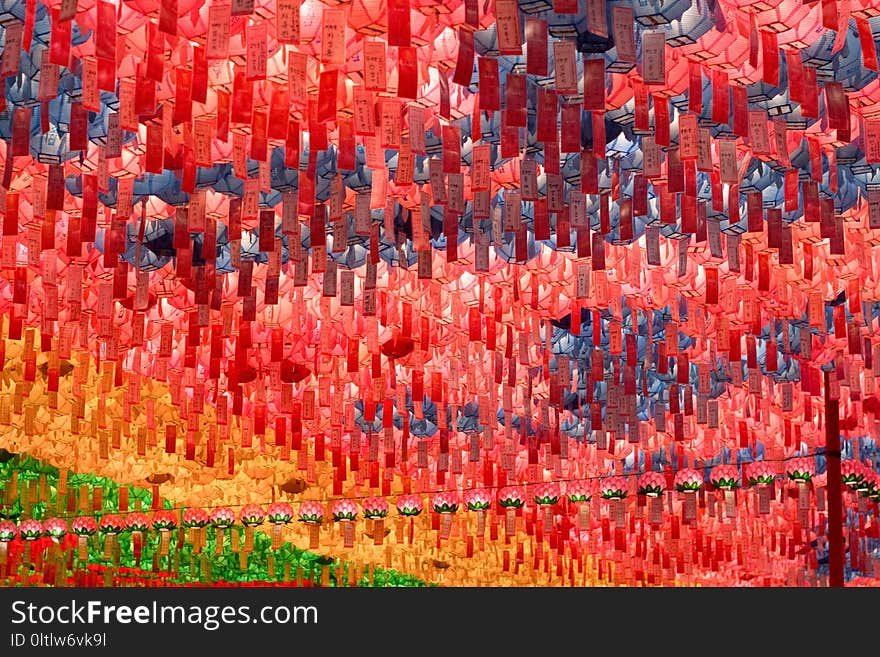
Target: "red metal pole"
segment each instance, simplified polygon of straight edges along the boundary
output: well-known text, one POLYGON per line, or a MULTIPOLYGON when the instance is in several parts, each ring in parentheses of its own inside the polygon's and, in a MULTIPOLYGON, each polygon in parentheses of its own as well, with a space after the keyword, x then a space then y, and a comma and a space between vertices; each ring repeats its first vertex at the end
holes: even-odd
POLYGON ((825 448, 827 483, 829 555, 829 587, 844 587, 844 566, 845 556, 843 546, 843 520, 842 503, 841 452, 839 422, 839 399, 832 399, 829 371, 824 371, 825 402, 825 448))

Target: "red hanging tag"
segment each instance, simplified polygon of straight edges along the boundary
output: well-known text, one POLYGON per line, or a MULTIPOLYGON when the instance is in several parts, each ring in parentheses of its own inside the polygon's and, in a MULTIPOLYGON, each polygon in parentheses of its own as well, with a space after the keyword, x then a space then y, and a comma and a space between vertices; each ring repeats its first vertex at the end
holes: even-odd
POLYGON ((244 68, 236 65, 233 80, 233 89, 230 112, 230 119, 232 123, 237 123, 249 125, 252 119, 251 115, 253 107, 253 83, 247 80, 244 68))
POLYGON ((346 20, 346 10, 342 8, 336 8, 324 7, 322 13, 320 62, 326 66, 335 67, 342 67, 345 63, 346 51, 345 42, 346 20))
POLYGON ((676 195, 669 191, 666 184, 657 182, 654 186, 659 199, 659 216, 661 224, 673 225, 677 223, 677 216, 676 195))
POLYGON ((192 101, 204 104, 207 100, 208 76, 207 53, 206 49, 200 46, 193 46, 192 81, 192 89, 191 91, 192 101))
POLYGON ((208 60, 227 60, 229 51, 229 34, 231 22, 231 3, 212 3, 208 10, 208 29, 206 47, 208 60))
POLYGON ((722 183, 731 184, 737 184, 739 180, 737 164, 737 142, 731 139, 723 139, 717 141, 719 156, 719 165, 720 179, 722 183))
POLYGON ((417 49, 413 47, 400 47, 398 50, 398 96, 402 98, 408 98, 413 99, 417 98, 419 77, 418 68, 417 49))
POLYGON ((461 142, 460 129, 455 125, 444 125, 442 129, 443 153, 443 173, 459 173, 461 169, 461 142))
MULTIPOLYGON (((588 111, 605 111, 605 59, 583 59, 583 108, 588 111)), ((638 130, 639 122, 638 111, 639 91, 643 94, 645 102, 644 113, 644 124, 648 126, 647 115, 647 91, 641 82, 631 77, 631 81, 636 98, 637 119, 636 124, 638 130), (637 83, 641 87, 638 90, 637 83)))
POLYGON ((329 69, 321 72, 319 79, 319 88, 317 106, 317 121, 322 122, 334 121, 336 114, 338 78, 339 69, 329 69))
POLYGON ((267 22, 260 21, 248 26, 246 32, 246 49, 245 53, 246 59, 246 79, 250 81, 257 80, 265 80, 267 72, 268 44, 267 22))
POLYGON ((463 28, 459 28, 458 32, 459 40, 459 45, 457 59, 452 81, 462 86, 469 87, 471 83, 473 72, 475 54, 474 41, 474 32, 463 28))
POLYGON ((261 108, 254 111, 252 117, 251 128, 250 159, 260 162, 265 162, 268 158, 267 126, 268 116, 265 108, 261 108))
POLYGON ((858 31, 862 56, 862 61, 864 68, 873 71, 878 71, 878 61, 875 42, 868 18, 859 16, 855 18, 858 31))
POLYGON ((797 169, 793 169, 785 171, 784 182, 784 212, 795 212, 798 208, 798 194, 799 174, 797 169))
POLYGON ((595 194, 599 193, 598 180, 598 171, 596 159, 592 152, 584 150, 581 153, 581 192, 588 194, 595 194))
POLYGON ((617 56, 620 61, 630 63, 637 63, 634 33, 635 22, 634 17, 634 11, 631 6, 617 5, 612 6, 612 15, 613 31, 617 56))
POLYGON ((159 11, 158 30, 171 36, 177 36, 178 8, 178 0, 161 0, 159 11))
POLYGON ((558 109, 557 94, 555 90, 538 88, 537 93, 536 112, 537 116, 535 136, 536 140, 540 142, 545 142, 554 141, 558 136, 557 119, 558 109))
POLYGON ((522 38, 519 20, 519 8, 516 0, 495 0, 496 32, 499 55, 522 55, 522 38))
POLYGON ((773 121, 773 126, 775 153, 776 159, 783 167, 790 167, 790 155, 788 151, 787 138, 787 124, 784 117, 775 117, 773 121))
POLYGON ((807 136, 807 141, 810 158, 810 171, 811 179, 818 183, 822 182, 823 169, 822 164, 821 144, 818 138, 811 136, 807 136))
MULTIPOLYGON (((561 110, 560 150, 564 153, 570 153, 579 152, 581 147, 580 139, 581 115, 581 107, 577 104, 563 104, 561 110)), ((602 118, 604 129, 604 115, 602 118)), ((604 139, 603 141, 603 151, 604 149, 604 139)))
POLYGON ((163 129, 161 124, 152 122, 147 125, 147 132, 145 162, 144 167, 147 172, 159 174, 163 173, 163 129))
POLYGON ((763 214, 763 209, 762 192, 758 191, 750 191, 747 195, 747 232, 762 232, 764 227, 763 214))
POLYGON ((819 196, 818 186, 816 182, 808 181, 802 182, 802 189, 804 221, 810 223, 817 223, 820 219, 819 196))
POLYGON ((504 113, 507 127, 527 127, 527 93, 526 76, 517 74, 508 74, 505 92, 505 108, 504 113))
POLYGON ((646 216, 648 213, 648 181, 643 175, 637 173, 633 179, 633 216, 646 216))
POLYGON ((701 64, 697 61, 688 60, 688 111, 698 115, 702 112, 702 97, 703 93, 702 70, 701 64))
POLYGON ((689 234, 697 233, 697 199, 695 195, 684 194, 681 199, 681 232, 689 234))
POLYGON ((568 39, 558 40, 553 42, 555 87, 559 93, 568 94, 577 94, 578 90, 577 59, 577 54, 575 41, 568 39))
POLYGON ((778 208, 767 208, 767 246, 771 249, 778 249, 782 241, 782 211, 778 208))
POLYGON ((606 151, 606 137, 605 114, 601 112, 591 112, 592 132, 592 140, 593 152, 598 159, 605 159, 606 151))
POLYGON ((819 94, 818 90, 816 69, 812 67, 804 67, 804 98, 801 104, 801 113, 804 118, 818 118, 819 108, 818 96, 819 94))
POLYGON ((666 85, 666 60, 665 51, 666 41, 665 32, 657 30, 642 33, 642 45, 641 72, 643 81, 647 85, 666 85))
POLYGON ((448 121, 451 120, 451 108, 449 90, 448 86, 449 82, 448 77, 445 71, 441 71, 438 75, 439 102, 438 113, 439 117, 448 121))
POLYGON ((308 58, 304 53, 294 51, 288 53, 287 58, 288 97, 293 107, 302 110, 306 110, 308 105, 308 76, 307 72, 308 58))
MULTIPOLYGON (((71 151, 76 150, 86 151, 88 147, 88 112, 81 103, 71 103, 70 108, 70 126, 68 146, 71 151)), ((30 114, 30 110, 28 110, 28 117, 30 114)))
POLYGON ((635 130, 642 133, 646 133, 650 132, 650 128, 648 98, 648 92, 644 83, 637 78, 631 76, 630 81, 633 91, 635 108, 634 109, 634 126, 635 130))
POLYGON ((740 219, 739 190, 738 185, 732 184, 728 186, 727 193, 727 202, 728 220, 730 225, 733 226, 739 223, 740 219))
POLYGON ((81 230, 81 240, 84 242, 94 242, 96 234, 96 226, 98 203, 98 191, 97 178, 91 175, 83 174, 82 178, 83 190, 83 204, 81 230))
POLYGON ((160 33, 158 28, 155 23, 149 22, 146 27, 148 40, 146 56, 146 77, 149 79, 161 84, 163 82, 165 59, 164 55, 165 47, 165 37, 160 33))
POLYGON ((805 96, 805 86, 804 69, 800 49, 792 49, 790 50, 785 50, 786 65, 788 81, 789 98, 794 102, 803 103, 805 96))
POLYGON ((58 9, 50 9, 51 20, 49 52, 49 57, 48 61, 59 66, 68 67, 70 63, 70 54, 72 31, 72 20, 61 21, 58 9))
POLYGON ((300 12, 302 0, 277 0, 276 5, 276 37, 280 43, 295 44, 299 44, 301 31, 300 12))
POLYGON ((642 171, 644 176, 650 180, 653 180, 660 177, 662 173, 662 151, 656 143, 653 135, 646 135, 641 138, 642 164, 642 171))
MULTIPOLYGON (((29 156, 30 152, 30 135, 32 111, 30 107, 18 107, 13 110, 11 142, 8 153, 9 157, 29 156)), ((73 118, 71 118, 71 135, 69 145, 69 150, 84 150, 86 146, 85 131, 80 120, 77 125, 78 130, 76 148, 73 144, 73 118)), ((5 169, 11 172, 12 167, 10 159, 5 169)), ((71 103, 71 113, 73 113, 73 104, 80 108, 80 103, 71 103)), ((77 114, 83 117, 87 114, 83 110, 77 114)), ((8 184, 3 186, 8 188, 8 184)))
POLYGON ((838 130, 848 130, 850 121, 849 114, 849 104, 841 82, 828 81, 823 85, 828 123, 830 128, 838 130))
POLYGON ((386 74, 386 67, 387 61, 385 43, 381 41, 369 41, 364 44, 364 85, 367 90, 372 91, 386 91, 387 87, 386 74))
POLYGON ((287 135, 287 123, 289 115, 289 107, 287 89, 287 84, 271 84, 271 94, 267 135, 269 139, 285 140, 287 135))
POLYGON ((621 198, 618 205, 619 231, 619 240, 626 241, 632 240, 634 236, 633 229, 633 206, 632 199, 626 198, 621 198))
POLYGON ((548 34, 546 21, 534 18, 527 18, 525 27, 526 49, 526 73, 530 75, 548 76, 548 34))
POLYGON ((769 156, 771 151, 766 111, 762 110, 753 110, 748 112, 748 139, 753 153, 757 155, 765 155, 769 156))
MULTIPOLYGON (((491 57, 483 56, 478 59, 478 78, 480 107, 485 110, 496 111, 501 110, 500 101, 499 66, 498 59, 491 57)), ((586 76, 586 61, 584 67, 586 76)), ((586 87, 586 77, 585 78, 585 89, 586 87)))
POLYGON ((654 110, 654 131, 655 141, 659 146, 666 147, 670 146, 670 128, 668 99, 664 96, 659 96, 651 94, 654 110))
POLYGON ((24 23, 22 37, 22 46, 25 51, 29 53, 31 52, 31 45, 33 38, 33 33, 35 20, 36 6, 36 0, 26 0, 24 23))
POLYGON ((679 156, 681 160, 685 161, 697 159, 699 152, 699 143, 698 118, 696 114, 688 112, 688 113, 679 114, 678 120, 679 126, 679 156))
POLYGON ((712 69, 711 79, 712 87, 712 108, 711 117, 712 121, 716 123, 727 124, 729 120, 729 90, 728 75, 727 71, 722 70, 712 69))
POLYGON ((684 191, 684 168, 679 158, 678 152, 678 148, 672 148, 667 153, 667 180, 668 190, 674 194, 679 193, 684 191))
POLYGON ((586 0, 586 11, 587 25, 590 32, 601 37, 609 37, 606 13, 606 2, 603 0, 586 0))
POLYGON ((217 106, 216 128, 215 135, 218 140, 224 143, 228 141, 230 108, 231 102, 231 97, 229 93, 219 89, 216 90, 217 106))
POLYGON ((748 96, 747 87, 740 85, 734 85, 732 89, 733 105, 733 121, 732 130, 734 134, 743 137, 748 137, 748 96))
POLYGON ((822 26, 828 29, 836 31, 838 28, 838 4, 837 0, 820 0, 821 12, 822 26))
POLYGON ((388 46, 410 47, 411 43, 410 0, 388 0, 387 10, 388 20, 388 46))
POLYGON ((175 98, 172 116, 172 123, 176 125, 181 123, 188 122, 192 119, 192 71, 183 67, 178 67, 174 69, 175 89, 175 98))
POLYGON ((778 41, 776 32, 770 31, 761 31, 762 71, 762 78, 765 83, 772 86, 777 86, 779 83, 779 56, 778 41))

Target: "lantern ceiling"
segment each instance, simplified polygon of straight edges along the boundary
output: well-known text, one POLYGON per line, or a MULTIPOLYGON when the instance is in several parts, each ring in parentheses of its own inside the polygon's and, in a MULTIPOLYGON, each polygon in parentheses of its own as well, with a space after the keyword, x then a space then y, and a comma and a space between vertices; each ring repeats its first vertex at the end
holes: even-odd
MULTIPOLYGON (((138 485, 163 476, 161 492, 177 509, 318 503, 330 518, 343 501, 362 514, 391 504, 385 541, 336 531, 319 546, 443 583, 802 583, 822 577, 827 513, 825 469, 826 397, 839 407, 843 457, 872 486, 846 494, 850 576, 875 574, 878 432, 880 180, 880 87, 875 39, 880 30, 880 5, 866 0, 654 1, 303 0, 0 0, 3 94, 0 109, 0 215, 2 219, 0 446, 58 466, 138 485), (424 515, 408 525, 398 510, 423 499, 424 515)), ((306 544, 308 532, 286 528, 291 541, 306 544)))

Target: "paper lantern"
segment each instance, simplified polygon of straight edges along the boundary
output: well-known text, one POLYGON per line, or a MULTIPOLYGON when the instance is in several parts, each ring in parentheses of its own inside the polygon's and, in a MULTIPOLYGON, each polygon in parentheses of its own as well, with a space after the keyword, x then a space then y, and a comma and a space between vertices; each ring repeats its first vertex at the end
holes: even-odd
POLYGON ((561 494, 558 484, 552 483, 544 483, 535 487, 533 498, 536 504, 543 509, 543 529, 545 533, 551 532, 553 525, 553 507, 559 501, 561 494))
POLYGON ((71 532, 77 536, 78 550, 78 559, 82 562, 88 562, 88 547, 89 539, 97 533, 98 529, 98 525, 94 518, 90 516, 78 516, 71 524, 71 532))
POLYGON ((282 539, 282 526, 290 522, 293 518, 294 513, 291 505, 286 502, 274 502, 267 507, 266 512, 266 518, 272 526, 272 549, 276 550, 281 547, 282 539))
POLYGON ((452 516, 456 513, 459 507, 459 500, 457 495, 451 491, 444 491, 434 495, 431 502, 432 508, 434 512, 440 514, 441 522, 440 532, 438 538, 443 539, 449 538, 452 520, 452 516))
POLYGON ((385 533, 384 520, 387 515, 389 510, 389 506, 385 498, 372 496, 363 500, 361 504, 365 519, 371 522, 372 526, 370 532, 374 539, 375 544, 382 544, 385 533))
POLYGON ((324 506, 317 502, 307 501, 300 504, 298 521, 305 523, 309 527, 310 545, 310 549, 317 549, 319 545, 319 532, 324 516, 324 506))
POLYGON ((482 541, 485 533, 485 513, 491 507, 492 499, 491 493, 484 489, 471 489, 464 492, 463 500, 468 510, 476 512, 477 516, 477 535, 482 541))
POLYGON ((625 499, 628 494, 628 484, 626 478, 619 476, 611 476, 602 479, 599 484, 599 488, 600 496, 604 499, 612 501, 625 499))
POLYGON ((802 483, 810 482, 815 473, 815 464, 813 459, 801 457, 791 459, 786 462, 786 474, 791 481, 802 483))
POLYGON ((19 534, 22 539, 26 541, 33 541, 39 538, 43 535, 44 528, 40 521, 32 519, 21 521, 19 528, 19 534))
POLYGON ((357 505, 353 502, 349 500, 339 500, 333 504, 332 511, 333 520, 341 524, 343 531, 343 535, 344 547, 349 548, 353 547, 354 543, 354 522, 357 518, 358 510, 357 505))
POLYGON ((652 471, 643 473, 639 478, 638 483, 638 494, 647 496, 653 498, 661 497, 666 488, 666 479, 661 473, 652 471))
POLYGON ((758 461, 751 464, 748 469, 748 482, 750 486, 766 486, 774 482, 776 475, 775 470, 766 463, 762 461, 758 461))
POLYGON ((565 487, 567 496, 570 503, 574 505, 577 510, 578 516, 578 530, 583 531, 589 529, 590 511, 589 503, 592 499, 593 487, 591 482, 587 480, 574 480, 566 483, 565 487))
POLYGON ((15 539, 18 533, 18 529, 14 522, 5 520, 0 522, 0 565, 5 568, 8 558, 8 544, 15 539))
POLYGON ((206 528, 211 522, 210 518, 207 512, 200 508, 196 507, 191 507, 184 510, 181 521, 182 526, 189 530, 190 538, 190 542, 193 546, 193 552, 197 554, 201 552, 206 542, 206 528))
POLYGON ((674 478, 674 484, 675 490, 681 493, 693 493, 699 490, 703 484, 703 474, 696 470, 687 468, 678 471, 674 478))
POLYGON ((713 467, 710 473, 710 482, 713 488, 721 490, 733 490, 738 486, 739 478, 739 471, 735 466, 729 465, 718 465, 713 467))
POLYGON ((159 556, 168 556, 170 544, 170 537, 177 525, 177 519, 174 512, 165 510, 154 511, 151 520, 152 527, 158 532, 160 540, 159 548, 158 552, 159 556))
POLYGON ((861 462, 853 459, 841 461, 841 477, 842 483, 852 489, 857 489, 866 478, 867 470, 861 462))
POLYGON ((138 512, 128 513, 125 519, 126 528, 132 533, 132 550, 134 557, 135 563, 139 564, 141 559, 143 535, 149 528, 150 522, 149 518, 146 514, 138 512))
POLYGON ((498 502, 500 506, 506 510, 505 519, 506 535, 513 536, 516 532, 516 523, 517 509, 522 508, 525 503, 524 492, 518 487, 509 486, 499 490, 498 495, 498 502))
POLYGON ((399 514, 406 517, 412 517, 420 515, 423 509, 423 501, 420 495, 402 495, 397 498, 396 507, 399 514))
POLYGON ((68 529, 68 525, 66 521, 61 518, 54 517, 46 519, 43 523, 44 530, 46 535, 53 539, 53 543, 57 544, 62 540, 67 533, 68 529))
POLYGON ((110 560, 113 556, 113 551, 117 537, 125 528, 125 524, 120 516, 113 514, 104 514, 101 518, 98 524, 98 529, 100 533, 104 535, 104 558, 110 560))

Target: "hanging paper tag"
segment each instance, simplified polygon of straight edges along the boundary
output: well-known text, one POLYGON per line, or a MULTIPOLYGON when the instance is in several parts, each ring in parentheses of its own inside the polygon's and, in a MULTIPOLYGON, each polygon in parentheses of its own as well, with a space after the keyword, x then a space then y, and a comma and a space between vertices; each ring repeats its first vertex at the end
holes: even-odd
POLYGON ((519 8, 516 0, 495 0, 496 31, 499 55, 522 55, 522 39, 519 18, 519 8))
POLYGON ((324 7, 322 17, 321 62, 326 65, 336 67, 344 65, 346 53, 345 46, 345 10, 332 8, 324 7))
POLYGON ((299 44, 300 40, 301 25, 300 20, 300 11, 302 0, 277 0, 276 5, 276 37, 280 43, 299 44))
POLYGON ((606 2, 603 0, 586 0, 586 11, 587 23, 589 31, 596 35, 603 37, 609 37, 606 13, 606 2))
POLYGON ((660 31, 649 31, 642 34, 642 77, 645 84, 665 85, 666 79, 665 33, 660 31))
POLYGON ((565 94, 577 94, 578 90, 577 59, 575 44, 573 40, 567 39, 554 41, 553 45, 554 59, 555 85, 556 91, 565 94))

